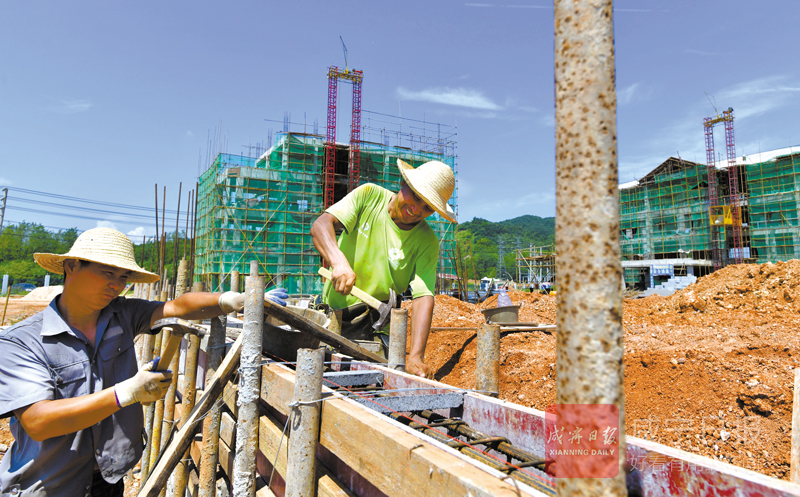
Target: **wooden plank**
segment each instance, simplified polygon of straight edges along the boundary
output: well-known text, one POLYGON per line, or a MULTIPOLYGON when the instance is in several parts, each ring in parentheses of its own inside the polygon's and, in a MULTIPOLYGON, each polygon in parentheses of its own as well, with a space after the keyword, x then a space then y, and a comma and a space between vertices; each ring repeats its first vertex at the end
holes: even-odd
POLYGON ((228 412, 223 412, 221 416, 220 427, 220 439, 224 440, 229 447, 235 448, 236 425, 236 421, 228 412))
MULTIPOLYGON (((475 465, 466 462, 463 458, 435 446, 424 437, 408 432, 392 423, 387 419, 345 399, 331 399, 323 402, 320 443, 330 453, 322 461, 340 481, 348 482, 351 491, 360 496, 365 488, 354 488, 353 479, 360 481, 359 485, 370 486, 390 496, 433 495, 440 497, 461 497, 465 495, 488 496, 520 496, 514 484, 503 481, 475 465)), ((281 413, 287 414, 294 389, 294 373, 286 368, 278 365, 265 365, 262 371, 262 399, 281 413)))
POLYGON ((202 398, 197 402, 195 410, 187 420, 187 422, 174 437, 171 443, 164 451, 157 465, 151 471, 147 481, 143 485, 138 495, 145 497, 155 497, 166 484, 168 478, 192 441, 192 432, 216 401, 238 365, 241 352, 242 340, 240 336, 229 350, 202 398))
MULTIPOLYGON (((282 424, 270 414, 265 414, 260 417, 259 430, 259 449, 270 463, 275 465, 275 471, 284 478, 286 474, 288 457, 288 438, 284 437, 282 424), (280 445, 280 452, 277 451, 280 445)), ((316 478, 317 486, 317 495, 321 497, 351 497, 355 496, 325 467, 321 464, 317 464, 316 478)), ((270 475, 261 475, 268 479, 270 475)))
POLYGON ((264 303, 264 313, 274 317, 300 331, 311 335, 353 357, 363 360, 380 363, 387 363, 386 359, 364 349, 354 342, 328 330, 304 317, 289 310, 265 298, 264 303))
POLYGON ((238 386, 235 384, 229 381, 226 385, 223 392, 223 400, 225 404, 229 409, 233 415, 234 419, 238 418, 238 408, 236 404, 238 396, 238 386))

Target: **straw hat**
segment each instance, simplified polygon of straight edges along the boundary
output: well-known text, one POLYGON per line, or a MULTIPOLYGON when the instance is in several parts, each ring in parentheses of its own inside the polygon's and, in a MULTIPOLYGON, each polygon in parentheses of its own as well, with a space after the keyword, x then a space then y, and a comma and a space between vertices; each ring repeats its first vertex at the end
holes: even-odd
POLYGON ((76 240, 67 254, 34 253, 34 259, 41 267, 53 273, 64 274, 63 262, 67 259, 76 259, 94 262, 132 271, 134 273, 129 277, 128 282, 135 283, 152 283, 158 281, 160 277, 139 267, 135 260, 132 243, 129 238, 119 231, 109 228, 100 227, 83 232, 76 240))
POLYGON ((447 203, 455 188, 455 178, 452 169, 444 163, 437 161, 427 162, 416 168, 398 158, 397 162, 401 175, 410 188, 429 206, 446 219, 452 222, 456 222, 454 210, 447 203))

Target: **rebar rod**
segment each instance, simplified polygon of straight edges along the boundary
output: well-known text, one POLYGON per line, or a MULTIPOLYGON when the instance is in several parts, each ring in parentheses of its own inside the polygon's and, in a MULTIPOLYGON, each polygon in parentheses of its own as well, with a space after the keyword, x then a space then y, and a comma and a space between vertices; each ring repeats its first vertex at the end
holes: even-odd
POLYGON ((556 174, 556 236, 558 288, 557 320, 557 403, 616 405, 619 411, 619 470, 614 478, 558 478, 557 487, 560 495, 626 496, 624 464, 625 460, 622 320, 621 267, 618 189, 614 37, 612 0, 555 0, 556 174))
POLYGON ((255 496, 256 454, 258 446, 258 430, 261 362, 262 340, 262 332, 264 317, 264 280, 259 275, 259 261, 253 260, 250 264, 250 276, 246 279, 243 338, 240 363, 237 405, 238 409, 237 432, 237 446, 233 478, 233 497, 251 497, 255 496))
MULTIPOLYGON (((389 413, 390 417, 444 444, 448 444, 454 440, 450 437, 422 424, 415 422, 406 415, 398 413, 389 413)), ((482 463, 498 471, 505 472, 509 472, 510 465, 504 463, 469 445, 465 445, 460 447, 454 447, 454 449, 477 460, 482 463)), ((543 479, 537 478, 531 474, 519 471, 514 474, 514 477, 526 484, 540 491, 549 495, 555 495, 554 489, 543 479)))
MULTIPOLYGON (((421 417, 429 421, 428 426, 431 427, 443 426, 462 436, 477 440, 491 438, 490 436, 473 429, 465 422, 461 420, 455 420, 447 418, 432 411, 426 410, 417 414, 421 417)), ((545 461, 544 459, 534 454, 519 448, 513 445, 506 440, 498 443, 492 447, 496 451, 513 458, 524 463, 530 463, 535 466, 541 466, 542 471, 545 461)))

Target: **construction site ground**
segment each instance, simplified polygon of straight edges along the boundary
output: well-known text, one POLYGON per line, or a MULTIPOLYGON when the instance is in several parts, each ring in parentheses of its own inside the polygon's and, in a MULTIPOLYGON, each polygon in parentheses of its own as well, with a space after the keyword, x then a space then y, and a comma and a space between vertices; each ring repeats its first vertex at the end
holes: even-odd
MULTIPOLYGON (((623 317, 625 356, 626 433, 783 479, 789 478, 789 464, 794 368, 799 365, 800 347, 797 330, 800 319, 800 261, 794 260, 786 263, 730 266, 705 277, 671 296, 625 300, 623 317)), ((501 339, 500 399, 541 410, 556 402, 556 334, 535 331, 504 333, 501 339)), ((467 330, 431 331, 426 356, 436 380, 462 388, 475 388, 476 332, 467 330)), ((485 320, 479 309, 496 306, 496 295, 479 305, 465 303, 447 296, 437 296, 432 327, 474 327, 485 320)), ((556 324, 556 296, 511 291, 512 302, 520 305, 519 321, 556 324)), ((48 302, 11 298, 5 323, 17 321, 43 308, 48 302)), ((9 445, 8 420, 0 421, 0 443, 9 445)))

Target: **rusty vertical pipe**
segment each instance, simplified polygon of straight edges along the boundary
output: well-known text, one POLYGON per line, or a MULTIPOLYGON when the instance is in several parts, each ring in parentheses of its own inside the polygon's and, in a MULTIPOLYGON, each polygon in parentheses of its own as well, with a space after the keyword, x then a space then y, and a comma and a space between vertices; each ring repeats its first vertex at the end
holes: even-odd
MULTIPOLYGON (((230 272, 230 291, 239 292, 240 284, 240 272, 235 270, 230 272)), ((233 318, 237 318, 237 312, 233 310, 228 316, 233 318)))
MULTIPOLYGON (((218 459, 220 425, 221 421, 221 406, 215 404, 206 416, 203 423, 202 446, 200 463, 198 497, 216 497, 216 492, 215 478, 218 459)), ((223 358, 225 345, 227 316, 224 315, 211 319, 209 338, 207 344, 208 361, 206 375, 206 385, 213 378, 223 358)))
MULTIPOLYGON (((161 434, 161 447, 165 445, 175 419, 174 415, 176 398, 177 384, 180 374, 179 368, 180 354, 175 354, 172 359, 169 365, 169 369, 173 372, 172 381, 164 399, 164 411, 161 434)), ((176 282, 182 279, 185 283, 187 266, 186 264, 180 264, 179 272, 176 276, 176 282)), ((185 290, 185 287, 181 287, 176 284, 173 288, 176 298, 181 296, 185 290)), ((164 292, 168 295, 173 292, 168 289, 164 292)))
MULTIPOLYGON (((165 399, 163 398, 155 402, 152 425, 150 460, 149 467, 152 469, 161 450, 162 433, 162 429, 165 405, 165 399)), ((154 350, 158 350, 157 356, 160 357, 164 350, 171 334, 171 328, 163 328, 156 340, 158 347, 154 347, 154 350)))
POLYGON ((262 332, 264 317, 264 279, 260 277, 258 261, 250 261, 250 276, 246 279, 243 338, 240 363, 240 374, 237 404, 238 409, 236 458, 234 462, 233 493, 236 497, 255 496, 256 454, 258 446, 258 409, 260 392, 261 370, 262 332))
POLYGON ((285 497, 311 497, 315 495, 316 471, 316 451, 319 438, 321 411, 321 392, 324 363, 324 348, 316 349, 299 349, 297 355, 297 365, 293 404, 287 422, 291 423, 291 436, 289 437, 286 485, 285 497))
POLYGON ((619 409, 619 470, 615 478, 558 478, 557 489, 560 495, 626 495, 624 464, 625 460, 625 438, 623 368, 622 296, 619 282, 622 276, 620 244, 616 126, 615 64, 612 0, 555 0, 556 170, 556 237, 558 288, 557 320, 557 403, 562 404, 591 404, 614 405, 619 409))
POLYGON ((389 367, 399 371, 405 371, 406 357, 406 347, 408 328, 408 309, 392 309, 390 320, 390 336, 388 356, 388 361, 389 367))
POLYGON ((477 333, 476 368, 476 389, 482 393, 497 397, 499 396, 499 369, 500 347, 500 325, 486 323, 482 323, 478 326, 477 333))
MULTIPOLYGON (((190 412, 194 408, 196 399, 197 369, 198 356, 200 347, 200 339, 197 335, 187 335, 188 345, 184 370, 184 388, 181 412, 181 428, 187 422, 190 412)), ((179 462, 174 471, 175 481, 173 496, 183 496, 187 487, 188 477, 188 466, 187 462, 191 457, 190 451, 192 447, 189 447, 179 462)), ((192 292, 203 292, 203 284, 198 282, 193 285, 192 292)), ((185 278, 188 267, 185 259, 181 261, 181 270, 185 278)), ((193 322, 200 324, 200 320, 193 322)))
POLYGON ((188 288, 188 262, 185 258, 180 261, 176 283, 175 292, 176 292, 175 297, 176 298, 183 294, 187 292, 188 288))
MULTIPOLYGON (((156 407, 156 403, 152 403, 145 407, 145 430, 147 438, 147 444, 142 457, 141 470, 141 482, 145 481, 148 475, 151 462, 151 453, 154 446, 158 446, 159 442, 153 443, 157 440, 160 441, 160 428, 158 431, 158 435, 156 438, 153 429, 156 423, 154 423, 156 407)), ((149 351, 150 360, 152 360, 154 355, 160 353, 162 342, 163 332, 160 332, 154 336, 150 335, 153 339, 149 351)), ((151 287, 151 294, 155 292, 151 287)), ((160 420, 157 425, 160 426, 160 420)))

